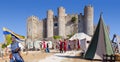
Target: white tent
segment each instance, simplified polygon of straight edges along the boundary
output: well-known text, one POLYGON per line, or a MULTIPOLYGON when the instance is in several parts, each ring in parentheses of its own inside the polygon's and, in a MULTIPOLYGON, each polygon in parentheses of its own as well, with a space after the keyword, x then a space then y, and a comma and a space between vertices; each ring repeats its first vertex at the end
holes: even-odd
POLYGON ((80 47, 85 53, 87 49, 89 45, 89 43, 87 43, 87 41, 91 41, 91 37, 84 33, 77 33, 68 40, 70 40, 79 39, 80 41, 80 47))
POLYGON ((88 35, 84 33, 76 33, 76 34, 72 36, 69 40, 80 39, 78 40, 85 39, 85 37, 87 41, 90 41, 91 40, 91 36, 88 35))
POLYGON ((89 45, 90 44, 86 42, 86 39, 81 39, 80 42, 80 48, 84 51, 82 52, 86 52, 89 45))
MULTIPOLYGON (((35 48, 40 49, 40 43, 43 43, 43 41, 35 41, 34 44, 35 48)), ((52 48, 52 41, 45 41, 45 44, 47 44, 48 42, 49 48, 52 48)), ((43 49, 43 44, 42 47, 43 49)))

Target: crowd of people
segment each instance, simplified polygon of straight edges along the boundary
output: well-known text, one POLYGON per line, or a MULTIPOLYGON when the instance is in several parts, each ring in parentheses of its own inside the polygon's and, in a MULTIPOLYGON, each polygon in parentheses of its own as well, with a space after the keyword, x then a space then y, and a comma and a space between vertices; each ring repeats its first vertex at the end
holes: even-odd
POLYGON ((49 43, 45 41, 41 41, 43 42, 40 42, 40 51, 43 50, 45 51, 43 52, 49 53, 50 52, 49 47, 49 43))
MULTIPOLYGON (((57 50, 58 49, 60 53, 65 53, 67 51, 75 50, 79 50, 80 48, 80 43, 79 39, 72 40, 68 40, 64 39, 65 40, 60 40, 55 42, 56 45, 51 46, 53 47, 53 49, 57 50), (55 47, 57 48, 54 48, 55 47)), ((12 37, 12 43, 11 43, 9 48, 11 49, 11 54, 9 58, 10 58, 10 62, 18 61, 23 62, 24 62, 24 61, 20 54, 19 55, 20 48, 19 43, 14 40, 14 37, 12 37)), ((40 51, 45 51, 43 52, 49 53, 50 51, 49 45, 51 45, 46 41, 42 41, 42 43, 41 41, 39 45, 40 47, 40 51)), ((53 41, 52 45, 54 43, 53 41)))
MULTIPOLYGON (((70 40, 64 39, 65 40, 61 40, 53 42, 53 46, 52 46, 54 50, 59 50, 60 53, 63 53, 67 51, 75 50, 79 50, 80 48, 80 43, 79 39, 70 40)), ((50 52, 49 45, 50 44, 46 42, 48 41, 42 41, 40 44, 40 50, 43 50, 48 53, 50 52)))
POLYGON ((75 50, 79 50, 80 48, 80 43, 79 39, 72 40, 68 40, 64 39, 65 40, 59 40, 59 42, 56 46, 57 50, 58 48, 61 54, 62 53, 68 51, 75 50))

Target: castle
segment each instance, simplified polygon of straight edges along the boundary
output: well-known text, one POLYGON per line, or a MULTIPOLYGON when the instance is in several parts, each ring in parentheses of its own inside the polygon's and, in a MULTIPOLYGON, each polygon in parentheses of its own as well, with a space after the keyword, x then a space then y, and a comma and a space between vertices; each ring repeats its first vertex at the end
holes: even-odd
POLYGON ((61 36, 63 38, 67 38, 67 35, 70 35, 74 33, 78 33, 83 32, 87 34, 88 35, 92 36, 94 31, 94 26, 93 22, 94 14, 94 10, 92 6, 90 5, 88 5, 84 7, 84 16, 82 13, 78 14, 66 14, 66 12, 65 8, 61 7, 58 8, 58 14, 59 15, 55 16, 53 11, 52 10, 48 10, 47 13, 47 17, 42 20, 39 20, 39 18, 35 16, 32 16, 28 17, 27 22, 27 41, 34 41, 39 40, 45 38, 53 38, 53 36, 58 35, 56 36, 61 36))

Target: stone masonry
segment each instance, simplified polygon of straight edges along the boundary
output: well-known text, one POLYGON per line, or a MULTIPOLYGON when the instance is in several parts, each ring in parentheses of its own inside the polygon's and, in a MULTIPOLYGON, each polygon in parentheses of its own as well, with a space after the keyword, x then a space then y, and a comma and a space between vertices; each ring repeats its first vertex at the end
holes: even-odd
POLYGON ((55 16, 52 10, 48 10, 47 13, 47 17, 41 20, 37 19, 39 18, 35 16, 28 17, 27 22, 27 39, 32 40, 30 41, 40 40, 46 38, 54 38, 52 37, 56 35, 58 36, 62 36, 62 38, 67 38, 67 35, 70 35, 74 33, 78 33, 83 32, 87 34, 88 35, 92 36, 94 31, 94 26, 93 22, 94 14, 94 10, 92 6, 90 5, 86 5, 88 6, 85 6, 84 10, 84 14, 80 13, 81 14, 66 14, 66 12, 65 8, 61 7, 58 8, 58 14, 59 15, 55 16), (71 21, 74 16, 76 19, 74 24, 72 21, 71 21))

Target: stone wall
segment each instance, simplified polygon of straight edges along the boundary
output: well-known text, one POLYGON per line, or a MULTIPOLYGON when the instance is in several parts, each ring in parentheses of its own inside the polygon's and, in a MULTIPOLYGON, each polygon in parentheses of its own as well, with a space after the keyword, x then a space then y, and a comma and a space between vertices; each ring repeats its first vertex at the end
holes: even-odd
POLYGON ((88 5, 89 6, 85 6, 84 10, 84 14, 80 13, 81 14, 66 14, 65 11, 66 11, 65 8, 61 7, 58 8, 58 16, 54 16, 53 13, 53 11, 52 10, 48 10, 47 13, 47 17, 39 21, 38 17, 34 16, 29 17, 27 23, 27 38, 29 38, 33 40, 41 39, 55 36, 56 35, 63 36, 61 37, 66 38, 67 35, 72 35, 70 34, 76 33, 83 32, 89 35, 93 35, 94 28, 93 21, 94 13, 93 9, 94 10, 92 6, 88 5), (74 16, 76 18, 76 22, 75 23, 71 22, 71 20, 74 16))
POLYGON ((68 14, 67 14, 66 18, 65 22, 66 20, 65 27, 66 29, 65 30, 66 32, 65 33, 66 35, 70 35, 76 32, 78 32, 78 23, 77 25, 78 21, 78 14, 70 14, 72 15, 68 14), (74 23, 71 21, 74 16, 76 18, 76 22, 74 23))

